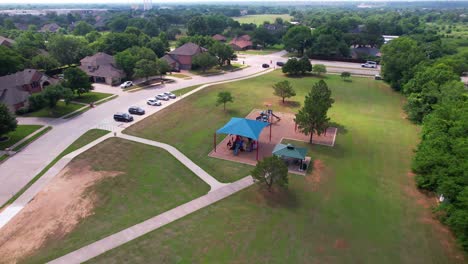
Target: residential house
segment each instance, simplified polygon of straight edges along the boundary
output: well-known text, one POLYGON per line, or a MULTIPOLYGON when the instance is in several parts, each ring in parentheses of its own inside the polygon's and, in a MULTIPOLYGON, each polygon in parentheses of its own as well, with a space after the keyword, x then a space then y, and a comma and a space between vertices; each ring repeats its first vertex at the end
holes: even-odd
POLYGON ((0 37, 0 46, 3 46, 11 48, 15 42, 14 40, 1 36, 0 37))
POLYGON ((55 33, 61 28, 58 24, 54 23, 49 23, 51 24, 46 24, 42 26, 42 28, 38 31, 41 32, 50 32, 55 33))
POLYGON ((212 36, 213 39, 217 41, 224 42, 226 42, 227 38, 224 36, 219 34, 215 34, 217 35, 212 36))
POLYGON ((79 62, 81 63, 80 68, 91 78, 92 82, 105 83, 109 85, 116 85, 121 83, 121 79, 125 77, 125 73, 120 69, 116 65, 114 57, 105 53, 99 52, 92 56, 88 56, 84 58, 79 62))
POLYGON ((236 37, 228 44, 234 49, 235 51, 244 50, 252 48, 253 44, 249 35, 242 35, 244 36, 236 37))
POLYGON ((0 77, 0 102, 6 104, 9 110, 13 112, 23 107, 27 106, 27 100, 31 94, 35 93, 40 92, 48 85, 57 83, 59 81, 52 78, 34 69, 25 69, 25 70, 8 75, 0 77))
POLYGON ((208 50, 196 44, 189 42, 163 56, 162 59, 166 60, 173 70, 187 70, 191 69, 192 65, 192 60, 194 56, 207 51, 208 50))
POLYGON ((392 35, 382 35, 382 36, 384 39, 384 44, 386 44, 390 41, 399 37, 400 36, 392 35))
POLYGON ((263 27, 269 31, 269 32, 273 34, 283 31, 287 30, 287 25, 285 24, 278 24, 274 23, 276 24, 264 24, 263 27))

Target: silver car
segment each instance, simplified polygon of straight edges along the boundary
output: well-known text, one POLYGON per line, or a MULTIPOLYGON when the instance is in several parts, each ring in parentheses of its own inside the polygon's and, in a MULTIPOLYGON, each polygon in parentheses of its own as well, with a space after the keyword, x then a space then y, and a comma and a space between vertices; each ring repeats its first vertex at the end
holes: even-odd
POLYGON ((164 95, 168 96, 170 99, 175 99, 176 97, 176 95, 170 92, 164 92, 164 95))
POLYGON ((168 101, 169 99, 169 97, 167 95, 163 94, 158 94, 155 98, 159 100, 161 100, 168 101))
POLYGON ((150 98, 147 100, 147 104, 153 106, 160 106, 162 105, 161 101, 158 100, 154 98, 150 98))

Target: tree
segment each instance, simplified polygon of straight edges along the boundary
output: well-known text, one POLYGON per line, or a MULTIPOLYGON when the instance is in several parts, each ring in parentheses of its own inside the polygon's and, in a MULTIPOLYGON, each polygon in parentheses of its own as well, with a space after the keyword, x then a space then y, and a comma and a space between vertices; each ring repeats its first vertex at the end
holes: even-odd
POLYGON ((289 81, 285 80, 277 83, 273 85, 274 93, 274 95, 282 98, 283 105, 285 102, 285 98, 289 98, 295 96, 296 94, 295 90, 294 90, 289 81))
POLYGON ((195 16, 188 21, 187 26, 188 30, 187 34, 191 36, 198 35, 207 35, 208 33, 208 27, 207 22, 205 18, 201 16, 195 16))
POLYGON ((80 36, 84 36, 89 33, 93 31, 94 29, 94 27, 86 22, 84 21, 79 21, 76 25, 73 31, 73 34, 76 35, 80 36))
POLYGON ((17 121, 13 114, 11 113, 6 105, 2 103, 0 103, 0 136, 4 135, 10 132, 15 130, 17 126, 17 121))
POLYGON ((58 34, 51 37, 47 44, 47 48, 51 55, 58 61, 63 65, 68 65, 78 63, 80 59, 86 56, 91 55, 92 51, 87 47, 88 42, 83 37, 79 37, 68 35, 62 35, 58 34))
POLYGON ((46 71, 56 68, 60 66, 60 63, 54 58, 53 57, 40 54, 32 58, 31 62, 31 66, 34 68, 38 69, 42 69, 46 71))
POLYGON ((112 33, 112 32, 102 36, 101 43, 100 42, 99 50, 107 53, 112 55, 122 51, 138 44, 138 39, 135 35, 131 34, 123 33, 112 33))
POLYGON ((303 75, 307 72, 311 72, 312 70, 312 65, 310 61, 307 57, 303 57, 298 61, 300 68, 301 74, 303 75))
POLYGON ((297 59, 295 58, 291 58, 286 62, 282 68, 282 72, 286 74, 297 75, 301 72, 301 65, 297 59))
POLYGON ((340 75, 343 80, 346 80, 351 77, 351 73, 349 72, 345 72, 347 71, 343 72, 342 71, 341 75, 340 75))
POLYGON ((28 109, 29 111, 33 111, 38 110, 43 108, 47 103, 42 93, 36 93, 29 96, 28 101, 28 109))
POLYGON ((124 16, 116 16, 112 18, 108 25, 112 32, 123 32, 126 28, 128 24, 128 17, 124 16))
POLYGON ((146 47, 151 49, 159 58, 163 57, 168 50, 169 52, 169 47, 165 45, 165 44, 161 39, 157 37, 152 37, 154 38, 151 38, 150 42, 147 43, 146 47))
POLYGON ((79 68, 75 67, 67 68, 64 72, 65 86, 69 88, 79 96, 81 96, 81 94, 89 92, 92 87, 91 82, 90 84, 89 78, 85 72, 79 68))
POLYGON ((4 46, 0 46, 0 76, 1 76, 14 73, 24 68, 23 64, 24 62, 24 58, 18 53, 12 49, 9 48, 4 46))
POLYGON ((101 36, 101 34, 97 31, 92 31, 88 33, 85 36, 86 40, 90 43, 94 42, 100 38, 101 36))
POLYGON ((127 49, 123 51, 116 54, 115 59, 118 66, 123 69, 127 76, 133 76, 135 66, 137 62, 144 59, 154 61, 156 58, 156 54, 149 48, 133 46, 133 47, 127 49))
POLYGON ((251 174, 254 179, 260 183, 265 184, 268 188, 269 191, 271 191, 271 187, 275 184, 282 187, 287 187, 288 183, 288 169, 284 161, 280 158, 274 155, 273 156, 264 158, 263 160, 258 162, 255 168, 252 170, 251 174))
POLYGON ((289 29, 283 38, 283 43, 286 49, 289 50, 294 50, 298 52, 301 57, 302 57, 304 53, 304 49, 308 46, 312 36, 311 34, 311 30, 309 27, 303 26, 294 26, 289 29))
POLYGON ((197 66, 201 68, 203 73, 207 71, 206 70, 216 65, 217 65, 218 61, 216 57, 213 56, 207 52, 204 52, 194 56, 192 62, 195 66, 197 66))
POLYGON ((134 72, 134 76, 137 77, 144 77, 147 82, 149 78, 149 77, 158 74, 156 62, 151 60, 143 59, 142 59, 135 64, 134 72))
POLYGON ((210 47, 209 52, 216 56, 218 58, 218 62, 219 66, 223 66, 225 63, 230 64, 231 59, 235 57, 235 54, 233 48, 225 44, 219 42, 215 42, 211 48, 210 47))
POLYGON ((45 40, 43 35, 37 32, 34 32, 29 30, 22 32, 15 40, 14 48, 24 57, 26 58, 30 58, 38 54, 39 54, 39 49, 41 49, 45 48, 45 40))
POLYGON ((51 85, 45 88, 45 90, 41 92, 45 100, 50 108, 55 108, 55 107, 57 103, 60 99, 64 99, 66 103, 70 102, 70 101, 73 97, 73 92, 71 89, 63 87, 62 85, 58 84, 56 85, 51 85))
POLYGON ((328 110, 332 105, 334 101, 331 97, 331 92, 328 87, 326 83, 322 80, 318 81, 320 82, 314 84, 311 90, 305 99, 304 104, 301 110, 297 113, 295 117, 295 121, 298 125, 298 129, 303 133, 311 136, 309 141, 312 145, 312 138, 314 133, 320 135, 325 132, 328 125, 329 119, 327 115, 328 110))
POLYGON ((262 45, 262 47, 266 48, 267 46, 275 43, 275 38, 265 27, 261 26, 261 27, 256 28, 254 32, 253 33, 253 41, 262 45))
POLYGON ((383 79, 391 85, 393 89, 399 91, 402 87, 411 77, 411 69, 420 62, 424 60, 424 55, 416 41, 408 37, 400 37, 384 45, 382 49, 381 70, 383 79))
POLYGON ((235 101, 234 100, 234 99, 231 94, 232 93, 225 91, 223 91, 218 93, 217 104, 216 104, 217 106, 221 104, 223 104, 223 109, 225 112, 226 108, 226 103, 235 101))
POLYGON ((318 75, 319 75, 323 74, 327 72, 326 67, 325 65, 321 64, 315 64, 317 65, 313 65, 313 69, 312 71, 318 75))

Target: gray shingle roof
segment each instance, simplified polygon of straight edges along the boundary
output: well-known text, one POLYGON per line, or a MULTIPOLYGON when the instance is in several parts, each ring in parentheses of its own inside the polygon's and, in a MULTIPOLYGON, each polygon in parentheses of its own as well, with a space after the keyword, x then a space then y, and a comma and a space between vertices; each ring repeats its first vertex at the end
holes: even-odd
POLYGON ((205 48, 199 46, 199 45, 189 42, 174 50, 170 52, 169 53, 169 54, 176 55, 185 55, 192 56, 202 52, 207 51, 205 48))

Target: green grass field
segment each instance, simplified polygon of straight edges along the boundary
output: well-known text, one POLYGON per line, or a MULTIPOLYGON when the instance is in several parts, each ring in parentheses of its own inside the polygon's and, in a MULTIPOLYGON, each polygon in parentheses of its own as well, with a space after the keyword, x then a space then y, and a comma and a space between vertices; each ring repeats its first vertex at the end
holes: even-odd
POLYGON ((69 103, 68 105, 63 101, 59 101, 56 106, 56 107, 52 109, 48 107, 46 107, 37 111, 28 113, 22 116, 29 117, 41 117, 58 118, 75 111, 83 107, 83 105, 74 103, 69 103))
MULTIPOLYGON (((401 95, 393 91, 385 83, 366 78, 352 78, 351 82, 343 82, 339 76, 329 75, 324 78, 332 91, 332 95, 336 102, 330 112, 331 120, 340 128, 335 147, 309 146, 309 154, 318 166, 307 177, 291 176, 288 190, 271 195, 255 186, 100 256, 89 262, 106 263, 128 262, 133 263, 214 263, 442 263, 457 263, 448 255, 444 241, 447 234, 432 226, 429 208, 423 208, 420 198, 416 198, 413 178, 409 177, 411 158, 418 139, 419 128, 406 120, 402 108, 405 102, 401 95)), ((286 78, 278 71, 251 79, 220 85, 202 90, 130 127, 124 132, 172 144, 220 181, 231 181, 247 176, 253 167, 206 157, 212 146, 212 134, 233 116, 244 116, 254 108, 262 108, 265 101, 272 102, 274 111, 296 112, 306 93, 318 79, 314 77, 298 78, 289 78, 298 95, 286 106, 280 104, 278 99, 272 95, 272 84, 286 78), (222 107, 215 107, 216 96, 219 91, 230 91, 235 98, 235 102, 227 106, 228 112, 223 114, 222 107)))
POLYGON ((258 15, 248 15, 240 17, 234 17, 233 19, 237 21, 242 24, 243 23, 253 23, 257 25, 261 25, 266 21, 271 22, 269 23, 274 23, 275 19, 279 17, 280 18, 281 18, 285 21, 291 21, 292 17, 288 14, 260 14, 258 15))
POLYGON ((107 93, 95 92, 91 91, 93 92, 86 93, 84 94, 79 97, 74 98, 73 101, 84 103, 88 104, 94 102, 107 98, 113 95, 114 94, 107 93))
POLYGON ((93 214, 80 223, 76 228, 63 239, 56 239, 52 236, 36 254, 27 258, 26 263, 44 263, 83 246, 145 220, 205 194, 209 191, 209 186, 202 181, 165 150, 117 138, 110 138, 75 158, 71 163, 89 164, 93 170, 102 171, 118 171, 123 173, 115 177, 102 180, 88 190, 97 195, 97 203, 93 214))
POLYGON ((42 125, 18 125, 15 131, 10 132, 6 135, 9 139, 5 141, 0 142, 0 150, 3 150, 10 147, 24 138, 33 133, 42 127, 42 125))

